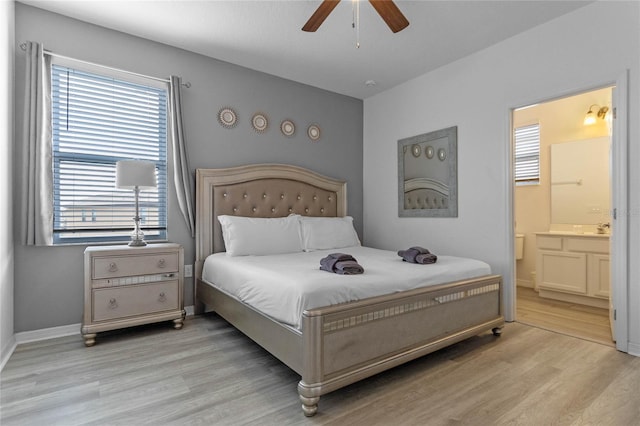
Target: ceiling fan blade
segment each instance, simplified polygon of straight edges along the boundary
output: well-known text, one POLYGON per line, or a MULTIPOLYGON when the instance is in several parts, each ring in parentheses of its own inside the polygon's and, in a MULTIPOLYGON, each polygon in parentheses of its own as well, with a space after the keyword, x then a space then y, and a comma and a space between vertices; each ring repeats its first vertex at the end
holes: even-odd
POLYGON ((341 0, 324 0, 317 9, 307 22, 302 28, 303 31, 310 32, 315 32, 341 0))
POLYGON ((369 0, 371 4, 389 27, 394 34, 406 28, 409 24, 409 22, 392 0, 369 0))

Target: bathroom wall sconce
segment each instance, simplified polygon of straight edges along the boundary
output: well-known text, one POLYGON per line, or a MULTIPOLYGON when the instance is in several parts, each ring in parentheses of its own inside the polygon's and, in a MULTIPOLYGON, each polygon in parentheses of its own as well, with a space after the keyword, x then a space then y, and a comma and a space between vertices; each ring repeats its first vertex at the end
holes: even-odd
POLYGON ((605 106, 601 107, 600 108, 598 104, 594 104, 590 106, 588 111, 584 119, 584 125, 592 125, 596 123, 596 117, 598 118, 605 119, 606 113, 608 112, 609 108, 605 106), (593 111, 594 107, 599 108, 595 115, 593 111))

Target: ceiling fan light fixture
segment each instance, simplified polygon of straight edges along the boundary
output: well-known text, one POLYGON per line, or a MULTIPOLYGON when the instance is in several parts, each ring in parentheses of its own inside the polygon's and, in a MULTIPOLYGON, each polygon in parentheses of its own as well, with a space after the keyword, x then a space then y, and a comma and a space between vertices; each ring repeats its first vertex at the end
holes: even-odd
POLYGON ((340 0, 324 0, 309 19, 302 28, 302 31, 309 32, 315 32, 320 26, 328 16, 335 7, 336 7, 340 0))
MULTIPOLYGON (((388 26, 393 33, 397 33, 408 26, 409 22, 392 0, 369 0, 369 2, 388 26)), ((324 0, 301 29, 306 32, 315 32, 337 5, 340 0, 324 0)))
POLYGON ((389 27, 392 32, 396 33, 409 26, 409 22, 392 0, 369 0, 370 3, 389 27))

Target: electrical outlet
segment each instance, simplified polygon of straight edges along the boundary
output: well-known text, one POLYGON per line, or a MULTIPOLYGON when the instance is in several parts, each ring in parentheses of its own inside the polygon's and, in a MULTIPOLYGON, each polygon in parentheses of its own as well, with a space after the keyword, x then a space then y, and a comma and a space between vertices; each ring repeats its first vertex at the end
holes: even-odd
POLYGON ((185 278, 194 276, 193 275, 193 266, 189 264, 184 266, 184 276, 185 278))

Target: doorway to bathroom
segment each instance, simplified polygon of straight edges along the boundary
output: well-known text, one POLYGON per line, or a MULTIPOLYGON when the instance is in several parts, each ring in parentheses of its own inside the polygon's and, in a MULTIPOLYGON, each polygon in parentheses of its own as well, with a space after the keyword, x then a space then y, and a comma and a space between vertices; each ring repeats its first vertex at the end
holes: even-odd
POLYGON ((614 346, 611 313, 611 263, 612 209, 611 149, 612 135, 612 104, 613 86, 595 90, 516 109, 512 116, 515 160, 514 165, 514 227, 516 235, 516 318, 519 322, 584 339, 614 346))

